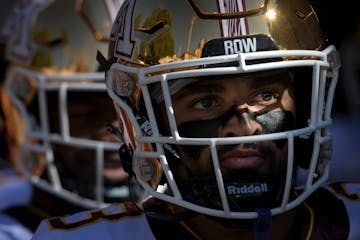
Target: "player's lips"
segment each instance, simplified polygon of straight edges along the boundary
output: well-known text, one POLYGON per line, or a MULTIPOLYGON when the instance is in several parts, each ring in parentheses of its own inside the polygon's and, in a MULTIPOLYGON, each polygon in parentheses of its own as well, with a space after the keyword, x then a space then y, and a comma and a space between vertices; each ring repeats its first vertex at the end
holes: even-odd
POLYGON ((253 150, 233 150, 235 151, 228 152, 223 155, 220 160, 220 164, 222 168, 227 169, 235 170, 238 169, 253 169, 258 168, 264 163, 265 159, 265 158, 262 154, 257 151, 253 150))
POLYGON ((124 170, 123 168, 104 168, 103 173, 103 175, 106 179, 114 181, 125 181, 127 179, 128 175, 124 170))
POLYGON ((105 157, 103 173, 103 176, 108 179, 114 181, 123 181, 127 179, 128 175, 124 170, 122 166, 121 162, 118 155, 116 154, 107 154, 105 157))

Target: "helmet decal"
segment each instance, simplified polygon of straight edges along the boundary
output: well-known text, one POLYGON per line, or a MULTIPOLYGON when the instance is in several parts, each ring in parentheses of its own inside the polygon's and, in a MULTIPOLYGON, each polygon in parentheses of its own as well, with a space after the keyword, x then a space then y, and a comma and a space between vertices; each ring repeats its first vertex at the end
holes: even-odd
POLYGON ((207 42, 204 47, 202 53, 202 57, 210 56, 227 55, 242 53, 251 52, 271 50, 275 50, 277 49, 276 45, 268 36, 264 35, 251 35, 249 36, 239 37, 225 38, 217 39, 213 39, 207 42))
MULTIPOLYGON (((238 36, 250 34, 249 33, 248 27, 249 29, 247 18, 238 18, 236 19, 223 19, 220 21, 220 25, 222 36, 225 37, 238 36)), ((223 13, 242 12, 246 11, 245 1, 241 0, 218 0, 219 13, 223 13)))
POLYGON ((54 0, 32 0, 23 4, 19 4, 18 9, 8 17, 2 29, 1 34, 4 38, 8 40, 9 47, 8 59, 22 63, 29 64, 32 59, 38 45, 33 41, 33 34, 34 24, 36 20, 39 13, 50 5, 54 0))
POLYGON ((116 42, 116 49, 114 49, 114 56, 118 57, 122 56, 126 58, 132 59, 134 52, 135 42, 133 39, 134 7, 137 1, 126 1, 119 12, 116 18, 110 35, 110 39, 116 42), (117 35, 116 33, 122 33, 117 35))

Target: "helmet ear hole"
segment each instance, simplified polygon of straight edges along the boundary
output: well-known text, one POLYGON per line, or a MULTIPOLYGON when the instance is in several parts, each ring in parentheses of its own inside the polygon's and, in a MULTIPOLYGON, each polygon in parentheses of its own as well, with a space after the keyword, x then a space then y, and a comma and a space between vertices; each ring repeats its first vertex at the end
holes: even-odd
POLYGON ((161 165, 158 159, 152 158, 143 158, 139 159, 134 159, 134 163, 135 165, 134 170, 137 177, 138 178, 149 183, 149 185, 155 188, 159 185, 162 179, 163 173, 161 165))
POLYGON ((162 176, 162 168, 158 160, 154 159, 137 159, 135 165, 135 169, 133 166, 133 150, 129 148, 126 144, 124 144, 120 147, 119 152, 119 154, 122 165, 125 171, 131 175, 129 177, 134 174, 138 177, 142 179, 141 180, 149 182, 151 186, 156 187, 159 183, 162 176), (134 169, 135 171, 137 174, 134 173, 134 169))

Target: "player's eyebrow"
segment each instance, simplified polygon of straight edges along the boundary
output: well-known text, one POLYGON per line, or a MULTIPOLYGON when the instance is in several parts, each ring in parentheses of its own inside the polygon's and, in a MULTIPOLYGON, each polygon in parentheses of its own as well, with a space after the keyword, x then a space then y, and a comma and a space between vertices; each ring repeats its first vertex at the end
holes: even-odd
POLYGON ((175 99, 177 100, 185 97, 190 95, 202 93, 216 93, 223 92, 225 91, 225 87, 221 84, 216 82, 209 84, 210 83, 204 84, 199 84, 199 82, 192 84, 190 84, 182 89, 180 90, 178 94, 175 94, 175 99))
POLYGON ((283 73, 281 74, 279 74, 267 76, 261 76, 254 78, 254 81, 250 81, 250 85, 249 83, 250 88, 259 88, 263 86, 266 86, 274 84, 280 84, 285 86, 291 83, 291 77, 289 74, 283 73))

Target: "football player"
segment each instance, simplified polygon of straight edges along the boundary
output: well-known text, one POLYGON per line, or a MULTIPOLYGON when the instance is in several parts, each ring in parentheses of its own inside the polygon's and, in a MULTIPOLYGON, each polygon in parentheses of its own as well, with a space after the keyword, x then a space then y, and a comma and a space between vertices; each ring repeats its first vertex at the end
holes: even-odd
MULTIPOLYGON (((42 219, 50 216, 68 214, 83 210, 107 205, 114 201, 130 200, 126 174, 117 155, 118 141, 107 129, 105 124, 115 122, 117 118, 105 86, 104 73, 96 61, 96 51, 91 48, 106 49, 112 21, 122 1, 98 1, 95 5, 89 1, 70 1, 34 0, 14 2, 1 26, 1 36, 5 45, 4 59, 8 64, 2 80, 1 103, 5 124, 5 133, 7 152, 5 163, 1 164, 1 202, 7 206, 2 209, 8 215, 17 219, 33 231, 42 219), (20 183, 30 187, 31 193, 19 204, 20 198, 13 194, 22 192, 17 187, 20 183), (16 169, 16 174, 7 168, 16 169)), ((0 229, 6 236, 11 237, 14 232, 10 230, 16 228, 5 223, 0 229)))
POLYGON ((120 128, 110 127, 115 135, 124 143, 120 146, 119 155, 131 178, 135 178, 148 194, 142 200, 135 203, 114 204, 108 207, 64 217, 55 217, 43 221, 35 233, 34 240, 57 239, 88 239, 92 238, 111 239, 359 239, 360 193, 358 184, 340 183, 326 184, 329 174, 332 138, 330 132, 332 103, 340 65, 338 51, 325 40, 312 6, 306 0, 266 0, 262 1, 242 0, 179 0, 175 1, 157 0, 126 0, 119 11, 111 32, 108 58, 99 53, 98 60, 106 70, 106 84, 120 120, 120 128))

